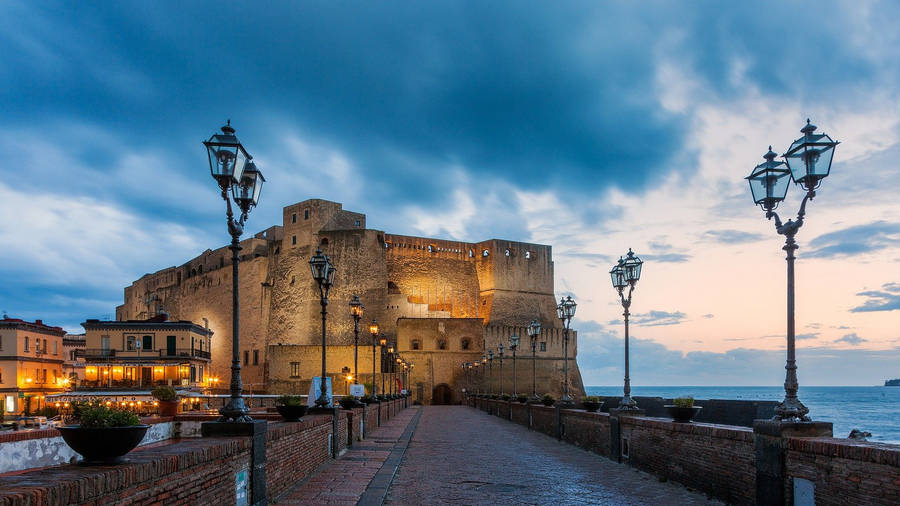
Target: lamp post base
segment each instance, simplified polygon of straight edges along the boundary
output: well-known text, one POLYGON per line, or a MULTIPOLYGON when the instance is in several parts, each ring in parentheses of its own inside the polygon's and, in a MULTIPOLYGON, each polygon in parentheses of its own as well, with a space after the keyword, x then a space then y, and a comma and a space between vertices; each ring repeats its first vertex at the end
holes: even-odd
POLYGON ((249 409, 244 403, 243 398, 239 397, 232 397, 226 405, 219 409, 220 417, 217 421, 217 423, 225 423, 230 422, 245 423, 253 421, 249 414, 249 409))
POLYGON ((775 415, 772 420, 778 420, 786 422, 810 422, 811 420, 807 415, 810 410, 795 397, 791 398, 786 397, 779 405, 775 407, 775 415))
POLYGON ((630 395, 625 395, 621 400, 617 409, 620 411, 639 411, 640 409, 630 395))
POLYGON ((570 396, 568 394, 564 394, 558 403, 561 406, 570 406, 574 405, 574 399, 570 396))

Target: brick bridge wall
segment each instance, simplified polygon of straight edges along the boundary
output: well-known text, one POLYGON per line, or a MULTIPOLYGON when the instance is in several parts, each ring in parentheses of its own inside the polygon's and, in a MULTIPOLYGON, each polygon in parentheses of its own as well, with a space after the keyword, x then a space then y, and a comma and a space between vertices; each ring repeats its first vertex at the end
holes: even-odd
MULTIPOLYGON (((567 409, 481 398, 468 398, 468 405, 504 419, 510 419, 517 423, 593 452, 689 486, 732 504, 756 504, 758 468, 772 463, 759 460, 754 430, 747 427, 701 423, 674 423, 669 419, 624 415, 612 416, 606 412, 590 413, 580 409, 567 409), (621 455, 623 440, 627 440, 627 456, 621 455)), ((830 505, 847 504, 888 505, 900 504, 900 446, 880 443, 856 442, 845 439, 787 437, 784 442, 784 504, 792 504, 794 477, 809 480, 815 485, 815 504, 830 505)))
MULTIPOLYGON (((105 504, 109 503, 185 505, 192 504, 234 504, 236 500, 235 479, 238 472, 246 470, 250 480, 252 443, 250 437, 210 437, 173 440, 134 451, 128 455, 126 463, 116 466, 87 467, 67 465, 16 471, 0 475, 0 506, 22 506, 40 504, 105 504)), ((299 422, 268 422, 265 441, 266 495, 270 502, 297 482, 308 477, 331 457, 328 448, 329 436, 333 434, 333 417, 329 415, 308 415, 299 422)), ((339 410, 336 449, 339 453, 359 438, 359 420, 364 410, 360 408, 352 411, 339 410)), ((404 399, 382 402, 382 423, 405 406, 404 399)), ((39 437, 54 438, 60 436, 56 430, 42 431, 39 437)), ((197 421, 198 415, 175 417, 175 423, 181 418, 192 423, 197 421)), ((365 408, 368 418, 374 411, 377 421, 377 405, 365 408)), ((251 498, 250 505, 259 502, 260 498, 251 498)), ((4 451, 4 443, 0 442, 0 451, 4 451)))

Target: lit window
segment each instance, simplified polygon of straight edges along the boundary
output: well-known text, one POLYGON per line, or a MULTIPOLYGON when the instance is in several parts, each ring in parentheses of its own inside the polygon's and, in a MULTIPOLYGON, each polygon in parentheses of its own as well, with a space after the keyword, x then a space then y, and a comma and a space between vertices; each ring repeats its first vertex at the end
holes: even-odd
POLYGON ((300 363, 298 362, 291 362, 290 365, 290 376, 293 378, 299 378, 300 376, 300 363))

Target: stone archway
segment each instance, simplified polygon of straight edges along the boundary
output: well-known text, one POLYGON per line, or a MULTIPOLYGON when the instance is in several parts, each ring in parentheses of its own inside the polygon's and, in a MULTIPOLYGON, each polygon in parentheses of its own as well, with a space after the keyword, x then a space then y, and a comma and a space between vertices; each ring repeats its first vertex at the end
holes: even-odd
POLYGON ((433 388, 431 405, 449 405, 453 404, 453 392, 449 385, 444 383, 437 385, 433 388))

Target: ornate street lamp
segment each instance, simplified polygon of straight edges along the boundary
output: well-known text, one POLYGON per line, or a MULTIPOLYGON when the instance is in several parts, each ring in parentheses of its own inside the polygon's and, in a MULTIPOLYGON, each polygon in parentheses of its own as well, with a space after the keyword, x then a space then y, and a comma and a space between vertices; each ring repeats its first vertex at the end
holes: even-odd
POLYGON ((386 337, 383 332, 379 340, 380 352, 380 367, 382 387, 382 395, 386 395, 385 384, 385 357, 387 341, 386 337))
POLYGON ((328 297, 328 293, 333 284, 336 269, 329 258, 323 254, 321 250, 317 250, 316 254, 310 259, 309 263, 313 279, 317 282, 320 293, 321 314, 322 320, 321 334, 322 344, 322 357, 321 380, 320 396, 315 401, 316 406, 320 408, 328 408, 330 404, 327 394, 326 375, 326 326, 328 297))
POLYGON ((516 365, 516 352, 518 348, 519 342, 519 337, 514 334, 510 336, 509 341, 510 341, 509 348, 512 352, 513 356, 513 392, 512 396, 517 398, 517 388, 516 365))
POLYGON ((781 162, 775 162, 771 146, 765 156, 766 162, 754 168, 748 177, 754 202, 766 211, 766 219, 774 219, 777 233, 786 237, 784 249, 787 253, 787 349, 785 389, 785 398, 775 409, 775 420, 809 421, 808 408, 800 402, 797 396, 798 386, 795 350, 795 298, 794 265, 796 248, 795 235, 803 224, 807 202, 815 197, 815 191, 820 185, 822 180, 829 175, 835 147, 839 144, 827 135, 814 133, 817 128, 808 121, 805 127, 801 129, 803 136, 795 141, 783 156, 787 170, 781 167, 781 162), (788 171, 792 180, 806 192, 799 209, 796 220, 789 220, 783 224, 774 210, 785 198, 788 186, 786 178, 788 171))
POLYGON ((369 331, 372 337, 372 369, 373 373, 372 378, 372 393, 374 399, 377 394, 376 373, 376 364, 375 360, 376 348, 377 337, 379 332, 379 328, 375 318, 374 317, 369 327, 369 331))
POLYGON ((389 385, 389 395, 393 396, 394 394, 393 374, 394 370, 394 364, 393 359, 395 350, 393 346, 389 346, 387 352, 387 359, 388 369, 387 373, 391 375, 390 376, 388 381, 389 385))
POLYGON ((349 302, 349 306, 350 314, 354 321, 354 373, 358 382, 359 377, 358 360, 359 328, 359 323, 363 316, 364 308, 357 295, 354 294, 349 302))
POLYGON ((488 350, 488 362, 490 371, 489 372, 489 382, 488 380, 489 395, 493 395, 493 386, 492 365, 494 357, 494 353, 493 350, 488 350))
POLYGON ((502 342, 498 345, 499 355, 499 393, 502 397, 503 393, 503 378, 502 369, 504 353, 504 346, 502 342))
POLYGON ((629 326, 630 306, 635 285, 640 278, 643 261, 629 249, 625 259, 620 257, 618 263, 610 271, 612 284, 620 296, 620 301, 624 310, 623 314, 625 325, 625 361, 624 394, 617 409, 622 410, 635 410, 639 409, 630 395, 629 340, 629 326), (629 287, 628 296, 624 295, 625 286, 629 287))
POLYGON ((479 395, 483 393, 483 372, 482 375, 481 381, 479 381, 478 370, 481 365, 481 361, 477 360, 472 364, 474 368, 473 376, 473 380, 477 386, 476 391, 476 395, 479 395))
POLYGON ((528 334, 530 338, 532 353, 532 392, 531 401, 537 401, 539 399, 536 393, 536 357, 537 343, 541 330, 541 323, 536 319, 531 322, 527 328, 528 334))
POLYGON ((564 394, 559 403, 565 405, 573 404, 573 400, 569 393, 568 370, 568 352, 569 330, 572 318, 574 317, 575 311, 577 305, 570 295, 561 300, 557 307, 557 316, 563 322, 564 328, 564 373, 565 379, 564 390, 564 394))
POLYGON ((241 248, 239 240, 249 213, 258 203, 261 189, 265 179, 252 161, 252 157, 246 151, 235 135, 235 131, 228 120, 227 124, 221 128, 222 134, 213 134, 204 144, 208 153, 211 175, 217 182, 221 190, 221 195, 226 204, 226 218, 229 233, 232 239, 229 248, 232 252, 232 358, 230 392, 230 400, 220 411, 219 422, 251 422, 248 408, 243 401, 240 357, 239 318, 239 252, 241 248), (240 217, 235 220, 231 198, 240 211, 240 217))

